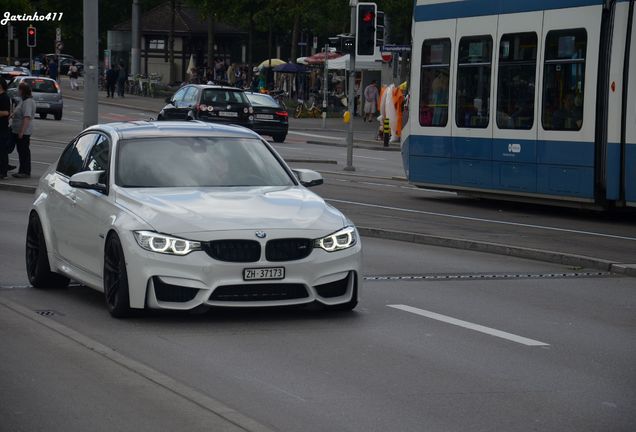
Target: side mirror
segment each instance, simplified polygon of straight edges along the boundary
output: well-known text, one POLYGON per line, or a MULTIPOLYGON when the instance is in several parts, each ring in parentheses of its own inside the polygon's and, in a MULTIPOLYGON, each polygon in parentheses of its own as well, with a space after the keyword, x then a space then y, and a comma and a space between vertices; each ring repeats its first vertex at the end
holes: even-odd
POLYGON ((165 102, 168 103, 172 103, 172 96, 168 96, 165 98, 165 102))
POLYGON ((74 188, 95 190, 102 193, 106 193, 107 189, 106 185, 100 182, 101 177, 106 173, 103 169, 99 171, 85 171, 77 173, 72 176, 69 181, 69 185, 74 188))
POLYGON ((312 170, 306 169, 295 169, 293 170, 301 184, 306 187, 311 187, 320 185, 324 183, 324 181, 320 173, 312 170))

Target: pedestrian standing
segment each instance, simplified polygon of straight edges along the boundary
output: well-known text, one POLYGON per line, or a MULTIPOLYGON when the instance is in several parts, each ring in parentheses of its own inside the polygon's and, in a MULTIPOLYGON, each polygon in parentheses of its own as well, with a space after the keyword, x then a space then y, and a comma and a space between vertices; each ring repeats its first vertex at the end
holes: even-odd
POLYGON ((233 63, 231 63, 227 70, 227 76, 228 80, 227 80, 230 86, 234 86, 236 83, 236 77, 237 79, 236 72, 236 65, 233 63))
POLYGON ((69 68, 69 72, 68 73, 70 81, 71 89, 74 90, 78 90, 79 88, 78 84, 79 72, 75 62, 74 60, 69 68))
POLYGON ((9 125, 8 121, 10 113, 10 100, 6 93, 7 87, 6 81, 0 77, 0 180, 7 178, 7 176, 9 169, 8 159, 9 149, 9 125))
POLYGON ((33 99, 30 85, 22 81, 18 87, 18 93, 21 100, 11 115, 12 122, 11 127, 12 138, 16 144, 19 158, 19 168, 18 173, 12 175, 13 177, 20 178, 29 178, 31 173, 30 137, 32 133, 32 122, 36 112, 36 104, 33 99))
POLYGON ((114 98, 115 90, 117 81, 117 77, 118 73, 115 69, 113 65, 110 65, 109 69, 107 69, 106 74, 106 85, 107 97, 114 98))
POLYGON ((364 99, 365 97, 364 112, 365 114, 364 121, 372 122, 375 114, 379 95, 376 80, 374 80, 364 89, 364 99))
POLYGON ((54 58, 53 57, 49 63, 48 72, 50 78, 54 80, 57 80, 58 76, 58 66, 54 58))
POLYGON ((125 84, 128 78, 125 66, 123 62, 120 62, 117 77, 117 87, 118 95, 123 98, 124 96, 124 90, 125 84))

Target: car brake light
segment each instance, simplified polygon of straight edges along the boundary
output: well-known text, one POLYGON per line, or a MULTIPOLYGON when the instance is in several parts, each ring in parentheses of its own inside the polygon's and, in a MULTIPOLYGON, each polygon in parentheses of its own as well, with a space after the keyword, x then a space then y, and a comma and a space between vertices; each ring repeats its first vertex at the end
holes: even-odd
POLYGON ((58 83, 56 82, 55 81, 54 85, 57 90, 60 91, 60 87, 58 83))
POLYGON ((275 113, 277 114, 276 115, 283 117, 288 117, 288 112, 284 111, 280 111, 275 113))

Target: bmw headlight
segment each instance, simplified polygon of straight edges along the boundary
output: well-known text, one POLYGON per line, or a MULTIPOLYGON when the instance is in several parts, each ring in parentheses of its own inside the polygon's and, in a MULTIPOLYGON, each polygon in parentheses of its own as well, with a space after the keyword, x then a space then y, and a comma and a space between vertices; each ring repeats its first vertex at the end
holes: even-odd
POLYGON ((146 250, 159 253, 183 256, 188 254, 193 251, 201 250, 201 242, 192 241, 148 231, 134 231, 135 238, 140 247, 146 250))
POLYGON ((349 248, 355 245, 357 241, 356 232, 355 228, 352 226, 348 226, 334 233, 319 239, 314 240, 314 247, 320 248, 328 252, 332 252, 349 248))

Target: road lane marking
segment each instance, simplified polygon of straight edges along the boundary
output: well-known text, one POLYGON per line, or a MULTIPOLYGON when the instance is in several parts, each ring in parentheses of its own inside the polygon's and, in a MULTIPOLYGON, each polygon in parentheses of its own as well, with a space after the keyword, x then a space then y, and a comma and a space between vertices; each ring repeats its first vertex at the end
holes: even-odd
POLYGON ((407 305, 398 304, 394 305, 386 305, 389 307, 418 315, 443 322, 479 332, 504 339, 528 346, 549 346, 549 344, 510 333, 461 320, 451 317, 433 312, 409 306, 407 305))
POLYGON ((292 134, 296 135, 309 137, 316 138, 331 139, 339 141, 344 141, 345 139, 343 138, 331 136, 314 134, 292 131, 288 131, 288 134, 292 134))
POLYGON ((354 158, 359 158, 375 160, 386 161, 386 159, 384 158, 368 157, 369 156, 354 155, 354 158))
POLYGON ((636 241, 636 237, 630 237, 594 232, 555 227, 529 224, 516 222, 502 221, 487 219, 465 216, 420 210, 386 206, 375 204, 357 202, 337 199, 325 198, 325 200, 337 203, 356 205, 366 207, 378 208, 426 215, 473 221, 497 224, 522 227, 562 232, 608 238, 632 241, 636 241))

